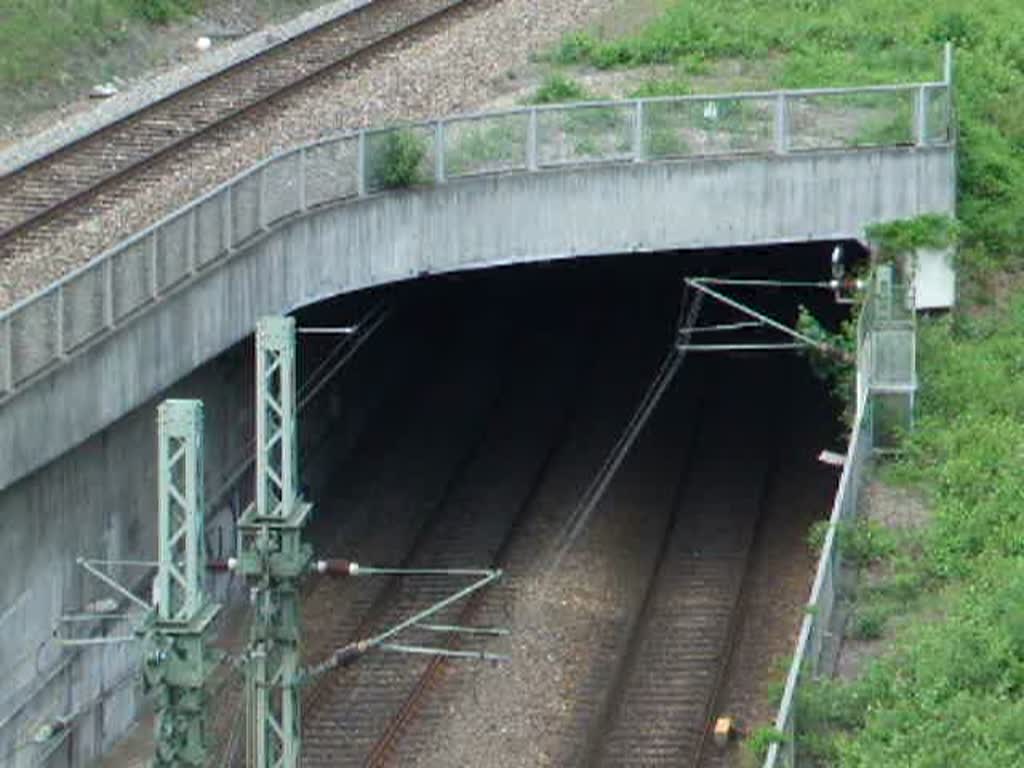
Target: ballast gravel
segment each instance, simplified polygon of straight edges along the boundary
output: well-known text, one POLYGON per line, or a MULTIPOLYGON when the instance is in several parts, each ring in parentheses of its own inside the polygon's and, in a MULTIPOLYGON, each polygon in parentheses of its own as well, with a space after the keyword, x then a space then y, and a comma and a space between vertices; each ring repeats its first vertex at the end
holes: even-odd
POLYGON ((290 98, 257 128, 237 127, 218 151, 193 158, 187 152, 161 166, 160 171, 134 184, 132 193, 120 191, 116 199, 98 201, 94 214, 72 226, 61 229, 0 263, 0 309, 34 293, 127 237, 153 223, 261 159, 277 151, 336 132, 402 120, 415 120, 479 109, 518 86, 514 79, 533 57, 565 33, 594 23, 615 5, 615 0, 501 0, 483 4, 475 11, 458 13, 445 29, 428 37, 412 40, 376 56, 371 65, 342 71, 290 98))

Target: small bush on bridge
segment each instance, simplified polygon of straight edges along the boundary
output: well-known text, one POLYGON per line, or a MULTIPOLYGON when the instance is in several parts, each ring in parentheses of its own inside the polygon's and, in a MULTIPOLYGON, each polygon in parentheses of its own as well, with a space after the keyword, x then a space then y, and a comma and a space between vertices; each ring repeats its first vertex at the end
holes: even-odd
POLYGON ((426 182, 426 175, 423 171, 423 165, 427 155, 426 141, 411 129, 397 129, 368 137, 367 157, 368 163, 368 186, 371 190, 378 189, 392 189, 409 187, 426 182))

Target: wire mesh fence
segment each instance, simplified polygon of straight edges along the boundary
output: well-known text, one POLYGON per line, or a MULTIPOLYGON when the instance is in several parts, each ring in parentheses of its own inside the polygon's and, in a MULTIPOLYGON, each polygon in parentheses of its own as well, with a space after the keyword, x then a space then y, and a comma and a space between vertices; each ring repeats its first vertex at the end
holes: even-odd
POLYGON ((877 146, 912 145, 918 143, 917 126, 915 111, 919 92, 900 89, 862 92, 846 92, 797 95, 786 100, 787 148, 791 151, 801 151, 827 149, 846 149, 877 146))
POLYGON ((394 189, 444 183, 462 177, 586 164, 650 161, 672 158, 791 153, 904 145, 949 145, 955 134, 949 82, 901 86, 674 97, 522 108, 337 136, 274 156, 109 251, 40 293, 0 313, 0 401, 71 352, 97 340, 142 310, 274 227, 309 209, 394 189))
POLYGON ((537 163, 541 166, 554 166, 601 161, 612 161, 633 158, 636 107, 631 103, 615 104, 588 104, 545 109, 537 112, 536 149, 537 163))
POLYGON ((651 158, 674 157, 692 155, 700 156, 773 151, 775 144, 775 98, 764 97, 726 98, 654 101, 643 106, 643 138, 645 155, 651 158))
POLYGON ((799 736, 800 708, 799 689, 802 681, 820 675, 825 649, 836 634, 836 601, 840 579, 841 558, 836 539, 839 526, 856 515, 861 491, 872 454, 873 435, 872 400, 868 397, 862 404, 855 422, 839 487, 837 491, 806 614, 802 624, 793 661, 789 671, 775 727, 782 735, 781 741, 770 746, 763 768, 792 768, 800 763, 801 740, 799 736))
POLYGON ((444 125, 444 169, 446 178, 452 178, 490 173, 524 170, 528 169, 527 141, 530 129, 530 115, 525 112, 513 113, 448 120, 444 125))
POLYGON ((842 474, 836 494, 813 585, 775 724, 782 737, 781 742, 771 745, 763 768, 792 768, 800 763, 801 752, 799 691, 802 682, 826 672, 825 663, 842 632, 836 604, 842 597, 842 556, 836 540, 840 526, 858 513, 860 496, 873 455, 877 450, 891 447, 903 431, 909 428, 912 417, 916 384, 913 297, 904 278, 891 266, 882 266, 872 275, 867 296, 858 318, 857 341, 857 408, 842 474))

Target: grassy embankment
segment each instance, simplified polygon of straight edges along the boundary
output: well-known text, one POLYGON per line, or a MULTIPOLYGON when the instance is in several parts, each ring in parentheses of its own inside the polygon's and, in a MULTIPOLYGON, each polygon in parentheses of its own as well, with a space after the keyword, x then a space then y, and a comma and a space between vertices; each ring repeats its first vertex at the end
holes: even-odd
POLYGON ((559 65, 587 64, 601 69, 666 64, 671 74, 647 86, 651 92, 678 92, 726 62, 757 62, 778 86, 844 85, 937 79, 942 42, 952 39, 957 49, 957 101, 961 145, 959 203, 963 305, 950 317, 922 321, 919 366, 922 381, 918 427, 906 441, 903 457, 883 470, 888 480, 919 488, 928 498, 932 517, 922 528, 901 534, 871 526, 847 537, 847 547, 881 574, 859 593, 853 630, 863 637, 883 637, 884 652, 855 680, 823 683, 807 691, 801 702, 803 740, 826 764, 844 766, 1024 766, 1024 470, 1024 295, 1013 290, 1024 253, 1024 5, 1017 0, 903 0, 721 0, 699 3, 674 2, 666 12, 625 38, 607 39, 597 32, 566 37, 551 58, 559 65))
POLYGON ((64 69, 69 58, 77 54, 101 57, 124 35, 126 24, 138 21, 157 23, 165 23, 194 9, 199 3, 195 0, 0 0, 0 82, 8 86, 29 86, 58 77, 64 69))
MULTIPOLYGON (((84 95, 92 85, 120 78, 127 80, 137 77, 149 68, 173 62, 200 31, 188 32, 189 17, 210 7, 229 6, 224 0, 0 0, 0 134, 10 130, 32 115, 84 95)), ((246 27, 297 13, 318 0, 242 0, 235 14, 246 27)))

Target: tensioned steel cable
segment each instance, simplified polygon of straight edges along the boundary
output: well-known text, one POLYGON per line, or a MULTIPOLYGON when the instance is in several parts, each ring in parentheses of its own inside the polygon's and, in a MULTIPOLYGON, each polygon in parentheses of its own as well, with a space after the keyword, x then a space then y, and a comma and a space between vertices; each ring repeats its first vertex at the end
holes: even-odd
POLYGON ((699 292, 692 292, 685 286, 677 324, 678 332, 660 367, 628 423, 565 523, 556 539, 558 545, 549 567, 552 572, 557 569, 565 555, 578 538, 630 450, 680 368, 686 356, 685 346, 699 314, 704 296, 699 292), (676 339, 683 339, 682 350, 677 345, 676 339))

